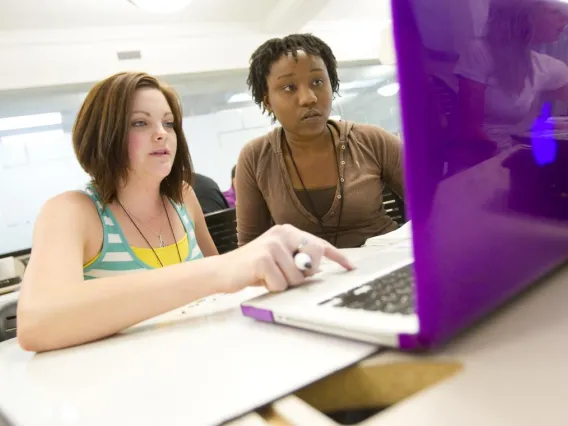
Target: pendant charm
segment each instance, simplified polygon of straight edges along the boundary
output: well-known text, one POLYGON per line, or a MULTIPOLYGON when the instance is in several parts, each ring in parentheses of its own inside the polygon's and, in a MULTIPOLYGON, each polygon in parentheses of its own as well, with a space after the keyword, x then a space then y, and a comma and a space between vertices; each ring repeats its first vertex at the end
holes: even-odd
POLYGON ((161 233, 160 235, 159 233, 159 241, 160 247, 164 247, 166 246, 161 233))

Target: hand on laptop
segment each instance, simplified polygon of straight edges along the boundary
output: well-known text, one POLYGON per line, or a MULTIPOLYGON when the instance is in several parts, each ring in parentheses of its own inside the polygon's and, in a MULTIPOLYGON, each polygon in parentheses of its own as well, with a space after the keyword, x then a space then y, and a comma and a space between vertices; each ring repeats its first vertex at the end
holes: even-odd
POLYGON ((277 225, 253 241, 238 249, 223 255, 227 257, 226 267, 230 283, 228 292, 238 291, 248 286, 259 285, 264 285, 271 291, 282 291, 291 286, 301 285, 307 277, 317 272, 322 258, 326 257, 348 270, 355 268, 343 253, 326 241, 289 225, 277 225), (302 272, 294 262, 294 254, 298 250, 309 255, 311 259, 311 269, 302 272))

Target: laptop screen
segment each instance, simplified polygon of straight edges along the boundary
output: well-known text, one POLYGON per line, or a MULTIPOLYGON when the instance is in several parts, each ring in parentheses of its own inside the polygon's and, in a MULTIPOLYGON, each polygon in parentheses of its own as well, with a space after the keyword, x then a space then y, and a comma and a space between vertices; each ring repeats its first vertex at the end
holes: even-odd
POLYGON ((408 211, 413 224, 418 307, 422 333, 427 341, 443 339, 481 317, 548 272, 568 259, 568 40, 566 4, 551 0, 393 0, 392 5, 401 99, 408 211))

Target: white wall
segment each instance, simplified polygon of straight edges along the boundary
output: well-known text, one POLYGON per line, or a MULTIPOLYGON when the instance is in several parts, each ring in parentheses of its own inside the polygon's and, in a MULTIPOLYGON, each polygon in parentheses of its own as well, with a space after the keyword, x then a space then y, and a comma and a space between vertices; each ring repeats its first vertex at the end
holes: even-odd
MULTIPOLYGON (((178 26, 88 28, 67 30, 63 29, 14 31, 0 31, 0 93, 5 90, 42 88, 94 82, 122 70, 142 70, 158 76, 182 74, 187 75, 206 72, 247 68, 250 55, 261 43, 272 37, 285 35, 265 28, 263 32, 228 23, 178 26), (119 61, 116 52, 141 50, 141 60, 119 61)), ((41 206, 48 198, 64 191, 83 187, 88 180, 73 155, 69 133, 74 112, 65 111, 64 133, 33 134, 16 137, 0 135, 0 254, 31 247, 33 224, 41 206)), ((253 138, 266 133, 271 125, 269 118, 262 115, 256 105, 245 108, 219 111, 203 115, 192 115, 184 119, 184 127, 196 171, 212 177, 224 191, 230 185, 230 170, 236 162, 241 147, 253 138)), ((360 61, 376 61, 385 42, 378 34, 376 21, 346 20, 309 21, 302 29, 323 38, 331 47, 339 62, 360 61)), ((378 115, 373 111, 370 115, 356 113, 356 107, 352 112, 353 118, 364 120, 378 115)))
MULTIPOLYGON (((0 70, 0 90, 86 83, 100 80, 114 73, 126 70, 142 70, 155 75, 187 74, 247 68, 250 55, 262 43, 269 38, 283 35, 252 32, 226 25, 212 28, 210 25, 206 27, 169 27, 93 28, 78 30, 24 31, 0 32, 0 56, 2 63, 0 70), (137 60, 118 61, 117 51, 140 50, 142 58, 137 60)), ((312 23, 304 29, 322 37, 332 48, 339 61, 377 60, 380 42, 375 23, 337 22, 312 23)))
MULTIPOLYGON (((31 247, 33 224, 42 204, 48 199, 64 191, 83 188, 89 179, 80 167, 73 153, 70 134, 60 129, 42 133, 35 133, 0 138, 0 254, 31 247)), ((240 108, 222 110, 208 114, 185 117, 183 126, 196 171, 214 179, 223 191, 229 188, 230 182, 230 171, 237 160, 241 147, 254 138, 267 133, 272 124, 269 118, 261 113, 256 104, 240 108)), ((398 97, 382 98, 372 91, 347 103, 335 106, 333 113, 348 119, 380 125, 391 131, 398 131, 398 97)))
POLYGON ((66 190, 80 187, 89 180, 75 159, 71 144, 70 135, 61 132, 57 134, 33 134, 0 138, 0 254, 30 247, 32 234, 33 224, 41 206, 49 197, 66 190))
MULTIPOLYGON (((70 134, 58 130, 41 133, 34 133, 0 138, 0 254, 31 247, 33 224, 42 204, 48 199, 64 191, 83 188, 89 179, 78 164, 73 152, 70 134)), ((250 140, 267 132, 271 123, 267 117, 262 115, 256 106, 246 108, 220 111, 215 113, 184 118, 184 129, 196 171, 212 177, 224 191, 230 184, 230 172, 238 157, 241 147, 250 140)))
POLYGON ((219 111, 211 114, 188 117, 184 118, 184 130, 196 172, 204 174, 215 180, 223 191, 230 187, 230 171, 235 164, 242 146, 251 140, 266 133, 269 129, 271 122, 267 116, 263 116, 255 105, 245 108, 219 111))

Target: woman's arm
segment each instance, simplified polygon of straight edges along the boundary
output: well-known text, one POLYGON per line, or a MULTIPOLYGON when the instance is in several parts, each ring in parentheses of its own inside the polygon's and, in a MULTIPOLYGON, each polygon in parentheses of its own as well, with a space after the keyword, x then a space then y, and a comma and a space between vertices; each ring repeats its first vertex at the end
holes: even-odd
POLYGON ((302 284, 311 273, 304 274, 295 266, 292 254, 299 244, 308 241, 303 250, 312 257, 313 271, 317 271, 321 258, 326 256, 348 269, 353 267, 343 254, 326 242, 290 226, 275 227, 247 246, 225 254, 157 269, 141 271, 87 281, 83 280, 84 251, 89 245, 88 236, 92 234, 93 222, 85 219, 93 203, 80 193, 66 193, 48 201, 40 213, 35 226, 31 258, 26 271, 18 305, 18 340, 23 349, 37 352, 63 348, 101 339, 154 316, 164 313, 211 294, 235 292, 252 285, 263 285, 272 291, 282 291, 288 286, 302 284))
POLYGON ((403 164, 403 150, 401 140, 396 136, 376 126, 372 126, 372 140, 377 157, 377 161, 381 169, 381 177, 383 182, 402 199, 404 199, 403 164))
POLYGON ((562 101, 566 103, 568 103, 568 84, 566 84, 558 89, 550 91, 544 92, 543 94, 543 98, 547 100, 551 100, 562 101))
POLYGON ((191 262, 160 269, 102 278, 91 281, 83 281, 84 248, 87 243, 86 236, 92 223, 87 223, 84 212, 92 202, 80 193, 65 193, 47 202, 37 220, 34 231, 32 255, 25 274, 18 306, 18 339, 24 350, 43 351, 75 345, 111 335, 148 318, 168 311, 197 299, 223 291, 227 277, 214 258, 191 262), (192 283, 202 283, 202 285, 189 285, 192 283))
POLYGON ((213 256, 219 254, 217 249, 211 236, 208 229, 201 206, 193 189, 188 185, 184 192, 184 202, 194 224, 197 242, 201 251, 205 257, 213 256))
POLYGON ((544 71, 543 76, 542 89, 543 95, 542 97, 547 100, 556 100, 568 103, 568 66, 565 62, 544 54, 538 54, 536 57, 539 68, 544 71))
POLYGON ((255 153, 249 144, 243 148, 240 155, 237 163, 235 192, 238 201, 236 205, 237 222, 238 238, 239 246, 249 243, 270 228, 271 224, 271 216, 265 200, 258 186, 256 176, 256 162, 254 158, 255 153))

